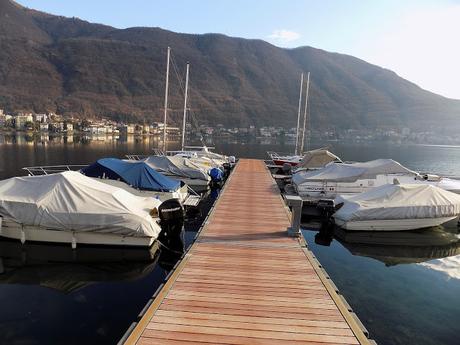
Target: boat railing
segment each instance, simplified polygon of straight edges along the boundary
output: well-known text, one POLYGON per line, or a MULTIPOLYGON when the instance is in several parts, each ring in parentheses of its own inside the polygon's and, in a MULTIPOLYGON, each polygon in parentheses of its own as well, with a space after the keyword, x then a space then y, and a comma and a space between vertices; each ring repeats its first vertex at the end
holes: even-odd
POLYGON ((143 160, 153 155, 154 156, 163 156, 165 155, 163 151, 159 149, 153 149, 153 154, 149 155, 150 154, 133 154, 125 155, 126 158, 130 160, 143 160))
POLYGON ((135 154, 131 154, 129 155, 125 155, 125 157, 129 160, 134 160, 138 161, 143 160, 148 157, 150 156, 146 155, 141 155, 135 154))
POLYGON ((285 153, 281 152, 267 151, 267 155, 268 154, 270 158, 275 159, 279 158, 292 156, 292 153, 285 153))
POLYGON ((22 170, 25 170, 28 174, 28 176, 33 176, 46 175, 63 172, 68 171, 78 171, 88 166, 87 164, 85 165, 61 165, 41 166, 23 167, 22 170))

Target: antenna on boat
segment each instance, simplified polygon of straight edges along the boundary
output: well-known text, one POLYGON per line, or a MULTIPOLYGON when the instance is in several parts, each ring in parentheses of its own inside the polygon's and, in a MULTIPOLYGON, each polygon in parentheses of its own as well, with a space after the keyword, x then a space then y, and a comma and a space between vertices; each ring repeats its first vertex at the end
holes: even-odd
POLYGON ((167 130, 166 131, 167 124, 167 118, 168 100, 169 80, 170 55, 171 49, 168 45, 167 52, 167 59, 166 78, 164 106, 164 118, 163 139, 163 150, 166 154, 167 146, 166 142, 167 130))
POLYGON ((189 69, 190 65, 191 64, 187 63, 186 68, 186 72, 185 91, 184 102, 183 117, 182 136, 182 145, 181 150, 184 151, 185 147, 185 138, 186 124, 187 104, 188 91, 189 73, 189 69))
POLYGON ((294 154, 296 155, 298 154, 299 134, 300 119, 301 113, 302 100, 303 84, 303 80, 304 74, 302 71, 301 75, 300 90, 299 100, 298 111, 297 126, 296 133, 295 150, 294 154))
POLYGON ((302 155, 304 150, 305 135, 307 120, 307 111, 309 95, 310 74, 310 72, 309 71, 307 74, 306 94, 305 102, 304 117, 303 127, 301 145, 299 154, 302 155))

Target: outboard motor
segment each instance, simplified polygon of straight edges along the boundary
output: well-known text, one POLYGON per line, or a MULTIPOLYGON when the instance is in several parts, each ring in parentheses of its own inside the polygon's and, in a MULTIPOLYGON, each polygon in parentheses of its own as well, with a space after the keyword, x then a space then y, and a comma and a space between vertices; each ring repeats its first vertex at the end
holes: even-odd
POLYGON ((290 175, 292 172, 292 165, 288 163, 284 163, 282 167, 282 170, 285 175, 290 175))
POLYGON ((230 175, 231 169, 231 164, 229 163, 225 163, 223 164, 224 172, 224 178, 226 178, 230 175))
POLYGON ((211 185, 214 186, 219 186, 223 180, 223 173, 221 169, 217 168, 212 168, 209 172, 210 177, 211 175, 211 185))
POLYGON ((160 262, 171 269, 174 265, 181 257, 185 250, 184 245, 183 233, 184 219, 184 209, 180 202, 176 199, 165 200, 160 206, 158 210, 160 219, 160 225, 162 230, 158 237, 158 241, 160 242, 162 248, 161 251, 160 262))
POLYGON ((322 218, 329 219, 336 211, 334 200, 330 199, 320 199, 317 204, 317 206, 316 206, 319 211, 322 218))
POLYGON ((223 177, 223 173, 221 169, 217 168, 213 168, 209 171, 209 175, 210 175, 213 182, 218 182, 222 181, 223 177))

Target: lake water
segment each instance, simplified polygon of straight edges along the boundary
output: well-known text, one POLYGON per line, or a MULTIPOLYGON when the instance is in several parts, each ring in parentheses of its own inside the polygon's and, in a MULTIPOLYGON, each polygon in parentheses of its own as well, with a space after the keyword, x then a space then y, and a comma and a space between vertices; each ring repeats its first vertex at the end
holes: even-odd
MULTIPOLYGON (((166 251, 145 250, 80 248, 75 252, 64 246, 28 245, 24 247, 15 242, 0 241, 0 344, 113 344, 117 342, 175 263, 166 251)), ((366 234, 356 237, 341 233, 319 232, 306 228, 303 232, 311 248, 378 344, 458 344, 460 305, 460 275, 459 236, 456 228, 431 232, 411 233, 395 236, 366 234)), ((21 170, 23 166, 89 163, 101 157, 122 157, 128 153, 148 154, 159 143, 147 138, 130 138, 126 140, 69 140, 57 139, 53 141, 0 138, 0 179, 25 173, 21 170)), ((447 175, 460 176, 460 147, 420 146, 402 146, 389 143, 355 144, 335 143, 316 143, 313 148, 325 145, 345 160, 366 160, 378 158, 392 158, 415 170, 447 175)), ((292 146, 275 143, 216 143, 216 151, 243 157, 266 158, 266 150, 292 151, 292 146)), ((215 193, 205 201, 201 215, 186 222, 184 235, 186 246, 190 244, 214 198, 215 193)))

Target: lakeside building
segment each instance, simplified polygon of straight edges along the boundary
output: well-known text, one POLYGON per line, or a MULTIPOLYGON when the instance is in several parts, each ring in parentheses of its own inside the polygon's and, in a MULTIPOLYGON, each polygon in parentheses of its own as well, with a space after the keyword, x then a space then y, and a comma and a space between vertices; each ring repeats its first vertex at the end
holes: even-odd
POLYGON ((30 123, 33 123, 33 118, 32 114, 19 114, 14 117, 14 125, 17 130, 22 130, 26 129, 26 125, 30 123))

